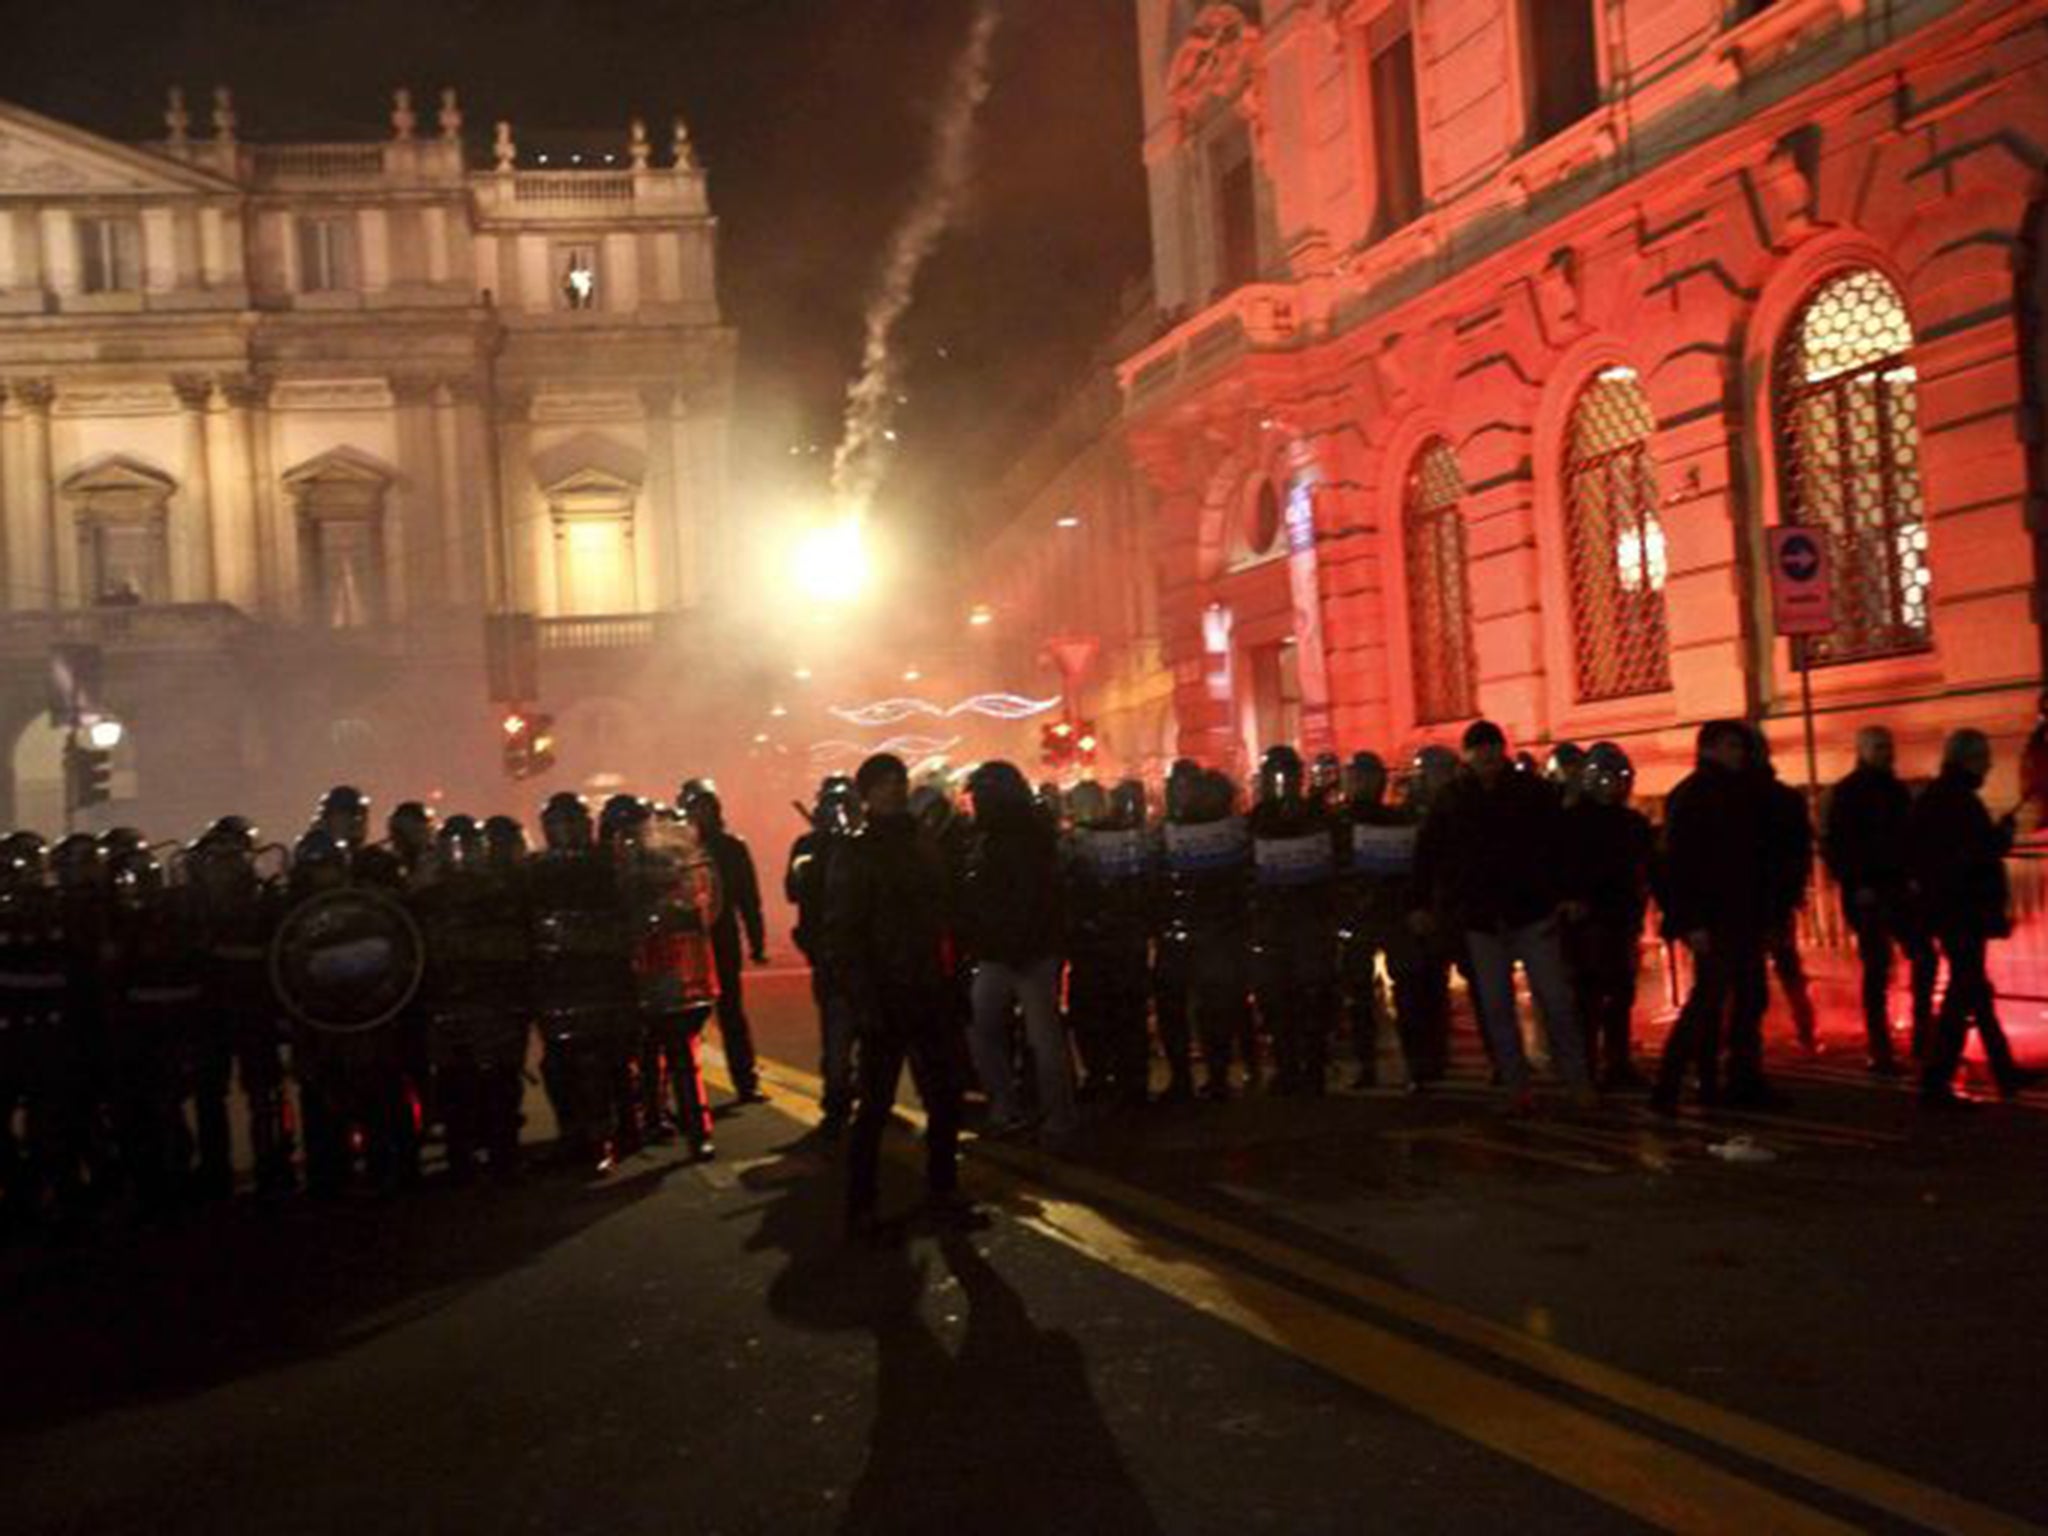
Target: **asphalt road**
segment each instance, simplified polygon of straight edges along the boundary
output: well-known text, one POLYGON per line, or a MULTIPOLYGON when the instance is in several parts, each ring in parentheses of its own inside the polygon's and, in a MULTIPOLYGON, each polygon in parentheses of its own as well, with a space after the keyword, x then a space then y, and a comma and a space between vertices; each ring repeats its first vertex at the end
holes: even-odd
MULTIPOLYGON (((1606 1531, 2018 1530, 2048 1518, 2048 1330, 2040 1265, 2048 1102, 1997 1108, 1934 1124, 1836 1058, 1781 1064, 1787 1113, 1659 1126, 1633 1101, 1510 1123, 1470 1065, 1442 1095, 1340 1094, 1315 1104, 1260 1098, 1100 1121, 1057 1158, 1013 1144, 975 1149, 970 1175, 995 1214, 986 1230, 864 1250, 840 1240, 837 1159, 813 1137, 812 1031, 799 978, 756 977, 753 1004, 776 1102, 723 1117, 715 1165, 643 1153, 608 1178, 265 1211, 243 1204, 162 1231, 0 1255, 0 1521, 9 1532, 78 1531, 1606 1531), (1740 1134, 1771 1160, 1729 1163, 1716 1150, 1740 1134)), ((915 1199, 915 1146, 907 1128, 891 1170, 896 1203, 915 1199)))

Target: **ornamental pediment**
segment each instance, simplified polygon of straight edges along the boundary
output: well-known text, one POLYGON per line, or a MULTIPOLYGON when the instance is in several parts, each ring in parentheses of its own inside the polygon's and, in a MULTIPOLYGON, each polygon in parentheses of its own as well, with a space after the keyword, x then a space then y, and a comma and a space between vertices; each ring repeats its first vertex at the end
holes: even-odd
POLYGON ((1234 105, 1258 132, 1264 124, 1260 50, 1261 28, 1235 4, 1216 3, 1203 6, 1189 27, 1169 65, 1166 88, 1183 130, 1214 101, 1234 105))
POLYGON ((170 475, 150 465, 124 455, 105 455, 80 465, 58 483, 61 493, 78 505, 82 512, 94 518, 118 521, 138 520, 160 516, 178 484, 170 475))
POLYGON ((16 105, 0 102, 0 197, 126 196, 233 192, 232 183, 211 174, 40 116, 16 105))
POLYGON ((321 487, 357 486, 381 490, 394 478, 391 472, 370 455, 347 447, 339 447, 327 451, 287 471, 282 478, 287 486, 300 491, 321 487))

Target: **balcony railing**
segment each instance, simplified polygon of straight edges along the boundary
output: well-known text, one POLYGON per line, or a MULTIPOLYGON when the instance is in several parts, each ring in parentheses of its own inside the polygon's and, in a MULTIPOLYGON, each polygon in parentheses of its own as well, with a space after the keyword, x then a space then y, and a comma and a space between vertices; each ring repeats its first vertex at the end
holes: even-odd
POLYGON ((179 604, 92 607, 73 610, 8 613, 0 616, 0 653, 17 655, 37 651, 59 642, 98 644, 115 650, 204 652, 219 650, 245 634, 251 622, 239 609, 227 604, 189 603, 179 604))
POLYGON ((634 176, 630 173, 610 173, 581 171, 541 172, 518 172, 514 178, 514 200, 522 204, 631 204, 635 196, 634 176))
POLYGON ((583 616, 541 619, 538 625, 539 645, 542 652, 582 652, 607 651, 652 646, 662 638, 661 616, 653 614, 583 616))
POLYGON ((332 143, 255 146, 252 151, 255 179, 262 184, 288 180, 333 181, 381 178, 385 167, 383 144, 332 143))

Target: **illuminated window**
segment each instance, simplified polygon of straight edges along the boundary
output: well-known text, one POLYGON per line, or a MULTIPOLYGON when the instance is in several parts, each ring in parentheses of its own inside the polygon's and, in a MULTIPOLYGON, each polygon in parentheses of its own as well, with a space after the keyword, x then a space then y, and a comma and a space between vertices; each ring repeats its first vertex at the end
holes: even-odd
POLYGON ((563 616, 602 616, 631 614, 638 609, 630 515, 558 516, 556 518, 557 575, 559 596, 558 613, 563 616))
POLYGON ((299 290, 308 293, 347 291, 355 286, 355 253, 353 221, 345 217, 300 218, 298 225, 299 290))
POLYGON ((337 449, 287 473, 284 482, 297 507, 304 616, 309 625, 341 630, 372 627, 386 617, 384 507, 389 481, 379 466, 351 450, 337 449))
POLYGON ((1647 398, 1633 370, 1616 366, 1602 371, 1582 390, 1568 426, 1563 487, 1577 688, 1580 700, 1592 701, 1659 692, 1670 687, 1668 630, 1665 594, 1667 555, 1649 443, 1654 421, 1647 398))
POLYGON ((169 503, 178 486, 165 475, 138 461, 117 457, 93 463, 66 479, 60 489, 73 504, 81 578, 86 600, 98 604, 160 603, 171 600, 168 533, 169 503))
POLYGON ((134 219, 115 217, 87 217, 76 220, 81 290, 87 294, 130 292, 140 289, 140 230, 134 219))
POLYGON ((1928 536, 1918 462, 1919 438, 1912 328, 1900 293, 1881 273, 1865 268, 1831 278, 1812 295, 1779 346, 1776 427, 1780 453, 1783 521, 1824 531, 1831 561, 1837 627, 1808 641, 1807 657, 1817 665, 1923 650, 1932 644, 1928 536))
POLYGON ((560 294, 563 307, 572 310, 596 309, 600 290, 598 255, 594 245, 577 243, 558 246, 556 250, 560 294))
POLYGON ((1476 678, 1464 522, 1460 506, 1464 487, 1455 454, 1447 442, 1437 440, 1423 447, 1411 467, 1404 495, 1403 518, 1415 711, 1418 723, 1438 723, 1468 718, 1477 713, 1476 678))

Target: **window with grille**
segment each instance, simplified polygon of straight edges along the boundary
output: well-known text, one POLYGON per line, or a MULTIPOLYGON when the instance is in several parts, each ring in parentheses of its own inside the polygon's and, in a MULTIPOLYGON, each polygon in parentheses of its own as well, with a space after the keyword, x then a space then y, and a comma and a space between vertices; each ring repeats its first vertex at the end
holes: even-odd
POLYGON ((1564 470, 1565 520, 1578 697, 1590 701, 1653 693, 1670 688, 1668 629, 1665 593, 1668 559, 1649 444, 1654 420, 1647 397, 1632 368, 1606 368, 1582 391, 1570 418, 1564 470))
POLYGON ((1448 443, 1438 440, 1424 447, 1413 462, 1405 489, 1403 514, 1415 707, 1417 723, 1430 724, 1465 719, 1477 714, 1476 677, 1464 525, 1461 507, 1464 486, 1455 454, 1448 443))
POLYGON ((308 293, 345 291, 355 286, 353 222, 344 217, 304 218, 298 222, 299 288, 308 293))
POLYGON ((130 292, 140 289, 140 231, 135 220, 117 217, 87 217, 76 220, 78 242, 80 287, 87 294, 130 292))
POLYGON ((1931 643, 1928 537, 1920 476, 1915 370, 1909 356, 1914 339, 1902 296, 1879 271, 1864 269, 1841 274, 1822 285, 1807 302, 1779 348, 1777 432, 1780 453, 1783 521, 1823 532, 1829 552, 1837 623, 1833 632, 1804 641, 1812 664, 1839 663, 1926 649, 1931 643))

